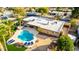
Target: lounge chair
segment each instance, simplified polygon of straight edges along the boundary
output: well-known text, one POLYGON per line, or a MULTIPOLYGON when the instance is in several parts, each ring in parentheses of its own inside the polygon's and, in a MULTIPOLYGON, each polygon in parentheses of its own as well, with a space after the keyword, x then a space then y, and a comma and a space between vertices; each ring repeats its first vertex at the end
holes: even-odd
POLYGON ((34 42, 30 42, 31 46, 33 43, 34 42))
POLYGON ((27 42, 25 42, 24 45, 27 45, 27 42))
POLYGON ((31 43, 29 42, 25 42, 24 45, 27 46, 31 45, 31 43))
POLYGON ((16 40, 11 39, 11 40, 6 43, 9 44, 10 44, 14 42, 16 40))
POLYGON ((30 45, 30 42, 26 43, 29 45, 30 45))

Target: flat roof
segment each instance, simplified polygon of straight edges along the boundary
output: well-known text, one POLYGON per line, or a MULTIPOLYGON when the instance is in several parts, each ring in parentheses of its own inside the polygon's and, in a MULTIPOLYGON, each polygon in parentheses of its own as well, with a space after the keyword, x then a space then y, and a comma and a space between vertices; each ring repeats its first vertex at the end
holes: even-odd
POLYGON ((60 32, 62 29, 65 22, 56 20, 50 20, 47 18, 38 17, 30 16, 32 17, 28 17, 24 19, 25 22, 25 19, 28 20, 32 19, 31 20, 33 19, 33 21, 29 21, 27 24, 34 26, 35 26, 48 30, 55 32, 60 32))

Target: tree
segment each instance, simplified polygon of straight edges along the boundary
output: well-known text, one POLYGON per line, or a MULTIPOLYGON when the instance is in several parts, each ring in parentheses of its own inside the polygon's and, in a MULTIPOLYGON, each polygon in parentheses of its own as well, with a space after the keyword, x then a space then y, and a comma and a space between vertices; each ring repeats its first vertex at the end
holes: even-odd
POLYGON ((4 43, 5 48, 6 52, 8 50, 6 44, 6 39, 5 38, 7 34, 6 26, 3 24, 1 24, 0 27, 0 36, 2 39, 4 43))
POLYGON ((9 32, 9 36, 12 36, 12 27, 15 23, 9 20, 6 20, 4 23, 7 28, 6 27, 8 34, 9 32))
POLYGON ((21 16, 25 16, 26 12, 26 9, 24 8, 19 7, 15 7, 14 9, 13 7, 13 11, 16 15, 17 14, 21 16))
POLYGON ((17 19, 20 24, 21 27, 22 20, 23 18, 26 14, 26 9, 25 8, 17 7, 19 8, 14 8, 13 10, 16 15, 17 13, 18 18, 17 16, 17 19))
POLYGON ((63 51, 73 51, 74 49, 74 44, 72 40, 70 39, 71 38, 66 35, 62 35, 64 36, 60 36, 60 37, 57 42, 58 42, 58 50, 63 51))
POLYGON ((0 12, 3 12, 4 10, 4 8, 0 7, 0 12))
POLYGON ((22 19, 21 18, 17 18, 17 20, 19 24, 20 27, 22 23, 22 19))
POLYGON ((56 11, 60 11, 60 7, 58 7, 57 6, 56 11))
POLYGON ((36 11, 42 14, 43 16, 44 13, 48 13, 49 9, 48 11, 48 8, 44 7, 39 7, 39 9, 38 7, 36 11))
POLYGON ((71 26, 75 27, 76 25, 76 19, 72 19, 71 21, 70 19, 71 26))
POLYGON ((77 18, 79 18, 79 7, 74 7, 74 10, 72 12, 72 17, 77 18))
POLYGON ((29 12, 35 12, 36 10, 36 8, 34 7, 30 7, 28 11, 29 12))
POLYGON ((77 19, 72 19, 71 21, 70 19, 71 26, 74 31, 76 31, 76 30, 78 27, 77 23, 77 19))

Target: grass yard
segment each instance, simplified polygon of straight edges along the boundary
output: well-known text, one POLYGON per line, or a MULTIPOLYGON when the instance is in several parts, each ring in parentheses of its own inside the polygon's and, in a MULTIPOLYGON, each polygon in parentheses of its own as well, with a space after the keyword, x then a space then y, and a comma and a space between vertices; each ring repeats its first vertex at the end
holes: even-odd
POLYGON ((8 51, 23 51, 27 49, 28 48, 23 47, 19 47, 19 48, 13 45, 7 45, 8 51))

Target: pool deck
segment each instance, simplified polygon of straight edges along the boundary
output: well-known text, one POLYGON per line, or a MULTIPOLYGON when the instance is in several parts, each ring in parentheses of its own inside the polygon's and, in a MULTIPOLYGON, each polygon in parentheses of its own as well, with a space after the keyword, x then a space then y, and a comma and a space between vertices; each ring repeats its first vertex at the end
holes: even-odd
MULTIPOLYGON (((48 46, 52 41, 52 39, 50 38, 43 39, 41 38, 37 38, 37 42, 34 44, 33 44, 31 48, 26 49, 26 51, 31 51, 35 49, 40 47, 41 46, 48 46)), ((41 51, 41 48, 40 49, 41 51)))
POLYGON ((19 34, 20 34, 22 30, 26 30, 29 31, 29 32, 34 34, 34 40, 32 40, 30 41, 34 41, 33 42, 37 40, 36 36, 38 33, 35 29, 27 27, 23 28, 22 26, 21 29, 16 30, 16 32, 14 34, 8 41, 12 39, 16 41, 10 44, 14 44, 18 42, 22 42, 25 43, 27 41, 23 41, 17 38, 19 34))
POLYGON ((11 37, 8 41, 12 39, 16 41, 10 44, 13 44, 17 42, 23 42, 21 40, 17 38, 18 34, 21 34, 19 33, 23 30, 16 30, 15 34, 11 37))
MULTIPOLYGON (((34 30, 36 29, 30 28, 23 28, 31 32, 33 32, 34 35, 35 33, 36 39, 36 40, 34 44, 30 46, 27 47, 29 48, 24 51, 30 51, 35 50, 36 51, 35 49, 40 48, 39 49, 40 49, 41 52, 41 48, 38 47, 45 46, 47 46, 42 48, 43 49, 47 50, 46 49, 47 47, 53 40, 53 38, 49 37, 45 35, 46 36, 42 35, 42 37, 37 33, 38 32, 34 30)), ((21 33, 20 32, 23 30, 16 30, 15 34, 11 37, 13 38, 11 38, 10 39, 14 38, 13 39, 16 41, 13 43, 19 42, 23 42, 21 40, 17 38, 17 35, 21 33)), ((37 50, 38 51, 40 50, 37 50)))

